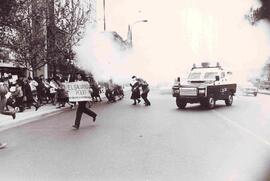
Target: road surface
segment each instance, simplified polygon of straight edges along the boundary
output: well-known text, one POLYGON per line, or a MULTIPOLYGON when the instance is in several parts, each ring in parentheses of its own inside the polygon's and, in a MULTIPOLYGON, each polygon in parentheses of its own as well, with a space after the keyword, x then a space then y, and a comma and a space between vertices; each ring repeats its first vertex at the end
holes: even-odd
POLYGON ((152 106, 146 107, 142 104, 133 107, 128 95, 124 100, 111 104, 103 103, 97 105, 92 109, 98 113, 97 121, 93 123, 90 117, 83 116, 80 129, 76 131, 71 129, 75 116, 75 110, 69 111, 39 120, 25 125, 0 132, 0 141, 8 142, 8 148, 0 150, 0 170, 1 180, 31 181, 56 180, 74 181, 81 180, 113 180, 120 181, 125 180, 160 181, 167 180, 174 181, 270 181, 270 116, 269 112, 270 102, 270 96, 265 95, 251 96, 236 96, 232 107, 226 107, 223 101, 217 103, 217 107, 213 110, 203 110, 196 104, 187 106, 185 110, 177 109, 174 98, 169 95, 162 95, 157 91, 152 91, 150 95, 152 106))

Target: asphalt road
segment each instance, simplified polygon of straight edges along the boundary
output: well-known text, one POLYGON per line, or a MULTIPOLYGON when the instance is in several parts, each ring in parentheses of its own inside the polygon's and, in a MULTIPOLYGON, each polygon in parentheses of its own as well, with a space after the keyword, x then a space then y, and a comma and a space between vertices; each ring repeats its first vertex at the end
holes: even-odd
POLYGON ((113 104, 99 104, 92 109, 98 113, 96 124, 92 122, 90 117, 83 116, 80 129, 76 131, 71 129, 75 116, 75 110, 66 112, 15 128, 0 132, 0 141, 8 142, 8 148, 0 150, 0 176, 3 181, 15 180, 19 181, 60 180, 126 180, 157 181, 161 180, 192 181, 270 181, 270 116, 269 112, 270 102, 270 96, 265 95, 251 96, 241 96, 235 97, 233 106, 227 108, 223 102, 217 102, 217 107, 213 110, 205 110, 196 105, 188 105, 187 110, 177 110, 175 100, 169 95, 160 95, 158 91, 152 91, 150 95, 152 106, 146 107, 142 105, 132 106, 128 96, 123 100, 113 104))

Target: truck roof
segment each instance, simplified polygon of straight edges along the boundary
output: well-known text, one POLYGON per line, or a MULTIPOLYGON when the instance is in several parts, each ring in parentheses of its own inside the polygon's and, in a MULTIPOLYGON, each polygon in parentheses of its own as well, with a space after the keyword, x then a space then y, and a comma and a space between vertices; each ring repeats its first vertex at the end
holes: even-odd
POLYGON ((192 67, 191 71, 192 70, 197 69, 212 69, 217 68, 215 69, 223 70, 223 68, 219 66, 210 66, 208 67, 192 67))
POLYGON ((193 68, 192 67, 191 72, 207 72, 211 71, 211 72, 215 71, 216 72, 223 71, 223 69, 222 68, 214 67, 210 67, 204 68, 206 67, 202 67, 198 68, 193 68))

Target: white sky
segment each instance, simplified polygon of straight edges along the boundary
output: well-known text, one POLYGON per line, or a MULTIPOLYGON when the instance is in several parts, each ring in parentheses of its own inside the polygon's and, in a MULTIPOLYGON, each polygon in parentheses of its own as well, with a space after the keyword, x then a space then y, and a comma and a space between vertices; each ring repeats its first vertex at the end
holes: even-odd
MULTIPOLYGON (((98 50, 90 51, 96 55, 90 67, 100 66, 100 68, 105 67, 103 71, 108 73, 107 75, 113 77, 120 75, 125 77, 135 74, 148 80, 153 83, 169 81, 188 72, 193 63, 199 63, 203 61, 208 61, 213 63, 220 62, 220 64, 229 67, 238 78, 243 79, 250 76, 250 72, 256 73, 269 56, 269 47, 268 26, 263 22, 258 25, 253 27, 244 19, 244 15, 248 13, 249 7, 260 6, 258 2, 254 0, 170 0, 163 1, 153 0, 106 0, 106 21, 108 31, 117 31, 122 37, 126 38, 128 24, 132 24, 138 20, 146 19, 150 22, 144 23, 138 23, 133 26, 133 41, 134 47, 133 52, 129 55, 118 55, 109 48, 100 42, 97 44, 89 44, 90 40, 83 44, 80 53, 82 62, 86 62, 85 54, 89 53, 89 48, 96 49, 98 46, 98 50), (110 60, 104 61, 104 56, 100 56, 105 53, 110 60), (109 69, 104 63, 110 61, 109 69)), ((98 0, 98 15, 99 29, 102 29, 102 0, 98 0)))

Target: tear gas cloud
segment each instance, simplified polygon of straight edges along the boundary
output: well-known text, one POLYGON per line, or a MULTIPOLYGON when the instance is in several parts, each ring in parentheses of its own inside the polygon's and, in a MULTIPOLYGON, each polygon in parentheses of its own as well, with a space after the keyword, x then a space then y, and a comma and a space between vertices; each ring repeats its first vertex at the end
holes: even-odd
POLYGON ((77 57, 81 66, 85 69, 91 71, 97 80, 107 80, 111 78, 115 80, 123 82, 129 80, 132 75, 136 75, 145 79, 153 84, 157 84, 161 82, 171 82, 178 76, 186 76, 193 63, 199 64, 206 61, 215 64, 218 62, 233 72, 233 74, 240 81, 244 81, 259 74, 262 67, 269 57, 269 28, 267 23, 262 21, 252 27, 245 17, 251 7, 255 8, 261 6, 256 0, 228 0, 224 1, 208 0, 169 0, 165 3, 161 1, 150 0, 146 1, 142 0, 115 0, 107 2, 107 16, 109 20, 107 27, 118 32, 122 37, 126 38, 127 30, 127 25, 139 19, 147 19, 148 23, 139 23, 133 26, 134 48, 128 51, 120 51, 110 37, 88 27, 86 35, 77 48, 76 46, 77 57), (139 17, 134 14, 139 9, 143 12, 139 17))
POLYGON ((111 79, 117 82, 121 82, 122 83, 128 81, 127 72, 129 70, 128 66, 131 64, 127 60, 129 53, 122 51, 119 45, 113 41, 113 36, 109 33, 104 33, 98 32, 91 28, 87 32, 84 38, 81 42, 80 46, 74 48, 77 54, 78 63, 81 69, 91 72, 98 81, 107 81, 111 79))

